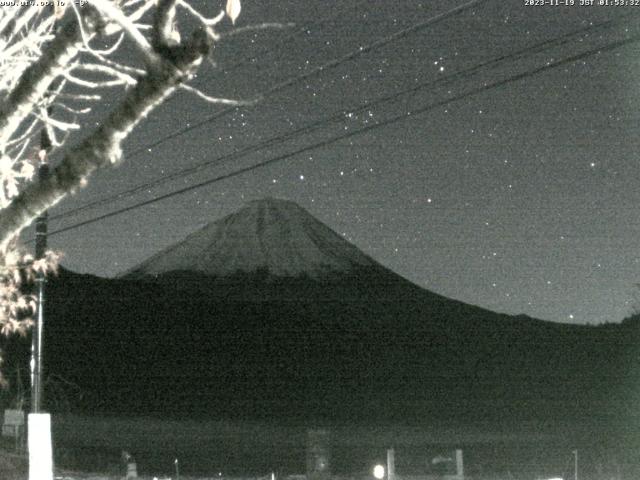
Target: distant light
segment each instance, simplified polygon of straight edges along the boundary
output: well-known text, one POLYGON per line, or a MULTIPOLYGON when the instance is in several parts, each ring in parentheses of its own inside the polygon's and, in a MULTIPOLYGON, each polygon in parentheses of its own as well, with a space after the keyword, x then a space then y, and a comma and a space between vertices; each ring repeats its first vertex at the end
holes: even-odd
POLYGON ((383 479, 385 476, 385 469, 383 465, 378 464, 374 467, 373 472, 374 477, 379 480, 383 479))

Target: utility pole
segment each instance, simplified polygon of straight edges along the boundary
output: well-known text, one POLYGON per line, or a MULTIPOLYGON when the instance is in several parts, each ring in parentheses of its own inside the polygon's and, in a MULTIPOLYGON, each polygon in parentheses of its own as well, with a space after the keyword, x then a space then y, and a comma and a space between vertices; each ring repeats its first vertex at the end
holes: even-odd
POLYGON ((574 451, 573 449, 574 461, 574 480, 578 480, 578 451, 576 448, 574 451))
MULTIPOLYGON (((32 356, 31 363, 32 372, 31 413, 40 413, 42 406, 42 392, 43 356, 45 291, 46 275, 42 272, 37 272, 35 281, 36 287, 37 307, 35 325, 33 329, 31 351, 32 356)), ((36 232, 35 255, 36 260, 44 258, 47 247, 47 224, 48 214, 46 210, 36 218, 36 232)), ((46 156, 50 146, 50 141, 44 128, 41 137, 40 163, 38 170, 38 179, 41 183, 49 178, 49 167, 46 156)))
MULTIPOLYGON (((45 294, 46 272, 36 272, 36 322, 32 332, 31 359, 31 412, 28 416, 27 428, 28 438, 29 472, 29 480, 53 480, 53 458, 50 414, 41 412, 43 392, 43 355, 45 308, 45 294)), ((40 137, 38 182, 46 182, 49 176, 48 154, 52 146, 52 140, 49 135, 46 124, 42 126, 40 137)), ((44 258, 47 250, 47 211, 45 210, 36 218, 36 235, 35 256, 37 260, 44 258)), ((50 116, 53 108, 50 104, 47 109, 50 116)), ((53 27, 56 31, 57 23, 54 19, 53 27)), ((49 91, 53 91, 54 84, 49 86, 49 91)), ((52 7, 54 16, 56 7, 52 7)))
MULTIPOLYGON (((37 271, 35 280, 37 297, 35 326, 32 331, 31 360, 31 412, 28 417, 29 480, 53 480, 53 463, 51 429, 51 418, 49 414, 41 412, 42 408, 43 376, 43 353, 46 273, 37 271)), ((36 220, 36 240, 35 255, 36 259, 44 258, 47 247, 47 212, 45 211, 36 220)), ((47 162, 47 154, 51 147, 50 139, 44 127, 41 132, 39 157, 40 163, 38 170, 38 181, 42 182, 47 180, 49 176, 49 166, 47 162)))

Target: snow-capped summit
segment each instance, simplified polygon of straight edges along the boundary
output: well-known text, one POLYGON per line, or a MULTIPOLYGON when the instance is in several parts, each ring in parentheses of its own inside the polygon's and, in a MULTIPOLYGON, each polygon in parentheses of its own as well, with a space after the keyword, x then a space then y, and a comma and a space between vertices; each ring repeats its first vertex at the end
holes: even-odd
POLYGON ((276 276, 292 276, 307 275, 315 278, 327 273, 346 272, 358 266, 379 266, 375 261, 355 247, 294 202, 269 198, 249 202, 244 208, 208 225, 177 243, 158 253, 130 271, 126 276, 133 277, 164 274, 171 272, 195 272, 213 276, 217 276, 264 271, 276 276))

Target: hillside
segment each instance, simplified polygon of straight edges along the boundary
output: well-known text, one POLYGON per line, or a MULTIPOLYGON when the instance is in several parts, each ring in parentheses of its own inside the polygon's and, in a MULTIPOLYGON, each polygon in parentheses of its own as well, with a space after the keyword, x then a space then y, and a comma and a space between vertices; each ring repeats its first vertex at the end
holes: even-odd
POLYGON ((423 290, 378 264, 295 205, 270 199, 215 223, 147 261, 120 279, 106 279, 64 271, 47 285, 46 370, 79 385, 83 396, 72 399, 73 410, 96 413, 141 414, 203 418, 278 419, 290 421, 427 422, 436 418, 565 420, 572 418, 591 418, 605 430, 619 427, 636 408, 640 373, 637 354, 640 338, 637 322, 593 327, 558 324, 524 317, 498 314, 423 290), (291 251, 297 260, 280 269, 278 259, 291 251), (289 242, 287 232, 297 232, 289 242))

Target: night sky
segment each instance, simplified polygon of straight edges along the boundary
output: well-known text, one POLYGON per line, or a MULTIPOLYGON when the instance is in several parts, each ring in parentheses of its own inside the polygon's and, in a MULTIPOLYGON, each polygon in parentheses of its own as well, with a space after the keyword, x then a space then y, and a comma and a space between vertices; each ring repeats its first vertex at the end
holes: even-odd
MULTIPOLYGON (((89 186, 51 210, 54 216, 207 161, 207 167, 75 214, 51 219, 52 231, 319 143, 324 145, 204 187, 51 236, 49 245, 65 253, 65 267, 104 276, 115 276, 200 227, 240 208, 246 201, 267 196, 292 199, 376 260, 417 284, 443 295, 502 312, 575 323, 619 321, 640 305, 640 269, 639 172, 640 42, 610 46, 640 33, 640 6, 555 6, 528 6, 525 0, 485 0, 467 10, 385 43, 384 39, 465 3, 461 1, 245 0, 237 28, 264 22, 295 23, 291 28, 253 31, 224 38, 213 50, 213 64, 205 64, 193 84, 210 95, 249 100, 283 82, 298 78, 251 106, 220 116, 225 107, 208 103, 181 91, 149 117, 127 140, 123 165, 92 176, 89 186), (237 158, 228 155, 338 114, 340 119, 237 158), (335 65, 313 74, 318 66, 343 58, 335 65), (335 141, 330 140, 364 128, 366 132, 335 141), (377 99, 410 90, 384 103, 377 99), (201 125, 167 139, 168 134, 201 125), (346 57, 363 47, 364 53, 346 57)), ((217 2, 200 2, 203 11, 217 14, 217 2)))

